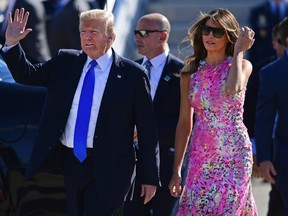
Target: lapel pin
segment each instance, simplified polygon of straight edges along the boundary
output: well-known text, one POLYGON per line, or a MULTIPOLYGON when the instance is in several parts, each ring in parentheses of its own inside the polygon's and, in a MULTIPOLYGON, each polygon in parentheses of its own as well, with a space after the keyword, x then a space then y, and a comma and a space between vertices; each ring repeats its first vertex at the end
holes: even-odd
POLYGON ((164 80, 168 82, 171 78, 169 75, 166 75, 164 78, 164 80))
POLYGON ((121 76, 120 73, 119 75, 118 73, 117 78, 119 78, 120 80, 121 76))

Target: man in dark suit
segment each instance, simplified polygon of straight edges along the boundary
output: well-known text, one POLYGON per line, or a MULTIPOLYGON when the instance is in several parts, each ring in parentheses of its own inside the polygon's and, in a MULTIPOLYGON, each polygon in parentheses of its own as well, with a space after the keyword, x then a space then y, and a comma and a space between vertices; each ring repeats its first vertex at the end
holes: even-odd
POLYGON ((288 156, 287 158, 288 150, 288 135, 287 131, 288 125, 288 87, 287 83, 288 77, 288 18, 286 17, 279 25, 280 42, 285 46, 285 54, 267 66, 260 70, 260 81, 257 104, 255 127, 255 133, 257 153, 257 160, 264 177, 268 182, 272 183, 279 192, 281 196, 284 215, 288 215, 288 156), (277 119, 275 124, 276 113, 277 115, 277 119))
POLYGON ((278 24, 273 28, 272 33, 272 41, 271 41, 273 48, 275 52, 273 56, 271 56, 268 58, 257 64, 253 65, 253 71, 249 79, 247 86, 246 97, 245 95, 244 112, 243 116, 244 118, 244 124, 246 125, 250 139, 253 145, 253 159, 255 162, 253 165, 253 171, 252 173, 254 177, 261 177, 261 172, 259 167, 257 163, 256 162, 256 156, 255 135, 254 131, 255 123, 256 108, 259 83, 259 70, 273 61, 280 57, 284 54, 285 47, 283 45, 279 44, 279 26, 278 24))
POLYGON ((3 45, 5 41, 5 33, 7 26, 8 22, 7 17, 8 19, 8 13, 15 10, 17 8, 24 8, 28 10, 30 14, 28 24, 27 22, 27 27, 34 29, 26 38, 21 41, 21 45, 25 52, 28 59, 33 63, 47 60, 51 57, 46 33, 46 23, 45 10, 44 6, 41 1, 37 0, 9 0, 6 10, 7 16, 5 16, 3 21, 4 22, 0 23, 1 35, 0 34, 1 41, 0 43, 3 45))
MULTIPOLYGON (((258 89, 259 83, 259 70, 264 66, 273 61, 277 58, 275 50, 273 46, 273 29, 284 17, 288 15, 288 4, 283 0, 266 0, 261 3, 257 5, 250 10, 249 21, 248 21, 250 26, 255 32, 255 41, 248 53, 248 58, 253 65, 253 71, 248 81, 244 107, 244 122, 248 130, 249 135, 254 148, 255 144, 254 128, 255 122, 255 115, 257 96, 258 89)), ((252 167, 256 169, 256 166, 252 167)), ((256 172, 252 173, 256 175, 256 172)))
MULTIPOLYGON (((257 178, 262 177, 262 173, 258 163, 257 162, 257 156, 255 142, 255 135, 254 131, 257 99, 259 83, 259 70, 263 67, 267 65, 272 61, 276 60, 276 58, 282 57, 285 51, 285 47, 279 41, 280 37, 279 32, 279 25, 276 25, 272 31, 272 44, 275 51, 275 57, 271 55, 271 58, 267 58, 267 61, 264 61, 260 64, 253 65, 253 72, 248 81, 246 94, 244 106, 244 122, 248 130, 249 135, 253 146, 253 168, 252 175, 257 178)), ((281 197, 279 193, 277 188, 271 183, 271 189, 269 193, 269 204, 267 216, 272 216, 276 215, 279 216, 283 215, 283 208, 281 202, 281 197)))
POLYGON ((25 58, 25 54, 19 43, 32 29, 25 29, 29 14, 22 9, 16 10, 14 19, 10 13, 8 28, 6 32, 6 44, 2 50, 2 54, 15 80, 23 84, 43 86, 47 87, 47 96, 34 147, 26 173, 26 178, 30 178, 35 173, 43 168, 47 170, 63 166, 64 179, 66 188, 67 210, 69 216, 76 216, 115 215, 118 209, 123 203, 126 194, 130 188, 135 167, 135 154, 133 142, 134 128, 137 127, 139 136, 139 146, 137 164, 141 171, 141 181, 145 204, 154 196, 159 180, 157 161, 158 148, 157 141, 157 132, 152 101, 149 92, 149 84, 144 69, 136 63, 117 55, 111 47, 115 40, 114 19, 112 13, 102 10, 91 10, 80 14, 80 34, 82 50, 60 50, 57 55, 47 62, 33 65, 25 58), (87 88, 91 89, 86 93, 87 88))
POLYGON ((151 93, 157 121, 158 136, 160 149, 160 173, 161 187, 158 187, 156 194, 152 200, 145 205, 141 196, 140 183, 138 176, 140 176, 141 170, 136 169, 136 183, 135 192, 132 200, 126 200, 124 207, 124 216, 130 216, 153 215, 166 216, 171 215, 174 207, 178 205, 178 198, 171 197, 168 187, 173 171, 174 144, 176 127, 178 120, 180 104, 180 79, 178 75, 183 66, 183 61, 177 58, 173 55, 169 53, 168 40, 171 27, 167 18, 161 14, 157 13, 153 13, 142 16, 137 23, 134 39, 139 53, 145 57, 136 61, 148 69, 147 71, 151 86, 151 93), (147 61, 151 64, 146 67, 147 61))

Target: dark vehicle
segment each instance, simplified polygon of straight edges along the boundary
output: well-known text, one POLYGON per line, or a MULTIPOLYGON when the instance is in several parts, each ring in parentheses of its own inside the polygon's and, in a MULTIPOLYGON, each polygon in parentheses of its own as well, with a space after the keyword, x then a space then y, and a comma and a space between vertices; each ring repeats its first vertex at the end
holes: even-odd
POLYGON ((45 172, 37 173, 30 181, 24 181, 24 176, 25 172, 33 146, 33 140, 38 128, 38 123, 41 116, 42 109, 45 99, 46 89, 41 87, 33 87, 19 84, 14 81, 4 61, 0 57, 0 216, 12 216, 16 215, 23 216, 27 215, 32 216, 61 216, 66 215, 66 209, 64 185, 62 176, 45 172))

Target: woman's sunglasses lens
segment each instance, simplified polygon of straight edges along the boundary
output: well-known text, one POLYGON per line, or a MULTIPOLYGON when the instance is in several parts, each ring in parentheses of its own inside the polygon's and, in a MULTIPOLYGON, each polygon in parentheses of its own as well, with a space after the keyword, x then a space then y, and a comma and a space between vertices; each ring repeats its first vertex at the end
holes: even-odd
POLYGON ((225 33, 223 29, 213 29, 212 31, 214 36, 217 38, 221 38, 224 34, 225 33))
POLYGON ((212 31, 212 32, 214 36, 214 37, 219 38, 223 37, 224 33, 225 33, 224 29, 218 28, 214 28, 204 25, 202 26, 201 27, 203 36, 204 35, 209 35, 211 31, 212 31))
POLYGON ((209 34, 211 30, 208 26, 203 26, 201 27, 202 31, 202 34, 205 35, 209 35, 209 34))

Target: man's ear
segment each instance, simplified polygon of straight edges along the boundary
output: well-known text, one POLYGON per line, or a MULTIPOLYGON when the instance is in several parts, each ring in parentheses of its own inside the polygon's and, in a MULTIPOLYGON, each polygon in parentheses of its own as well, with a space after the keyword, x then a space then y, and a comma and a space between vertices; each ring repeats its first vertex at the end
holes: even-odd
POLYGON ((288 37, 286 37, 285 40, 284 46, 287 48, 288 48, 288 37))
POLYGON ((114 42, 115 40, 115 35, 109 35, 108 38, 109 41, 114 42))
POLYGON ((167 36, 168 38, 168 34, 165 30, 164 32, 161 32, 160 38, 163 42, 164 41, 168 39, 167 36))

